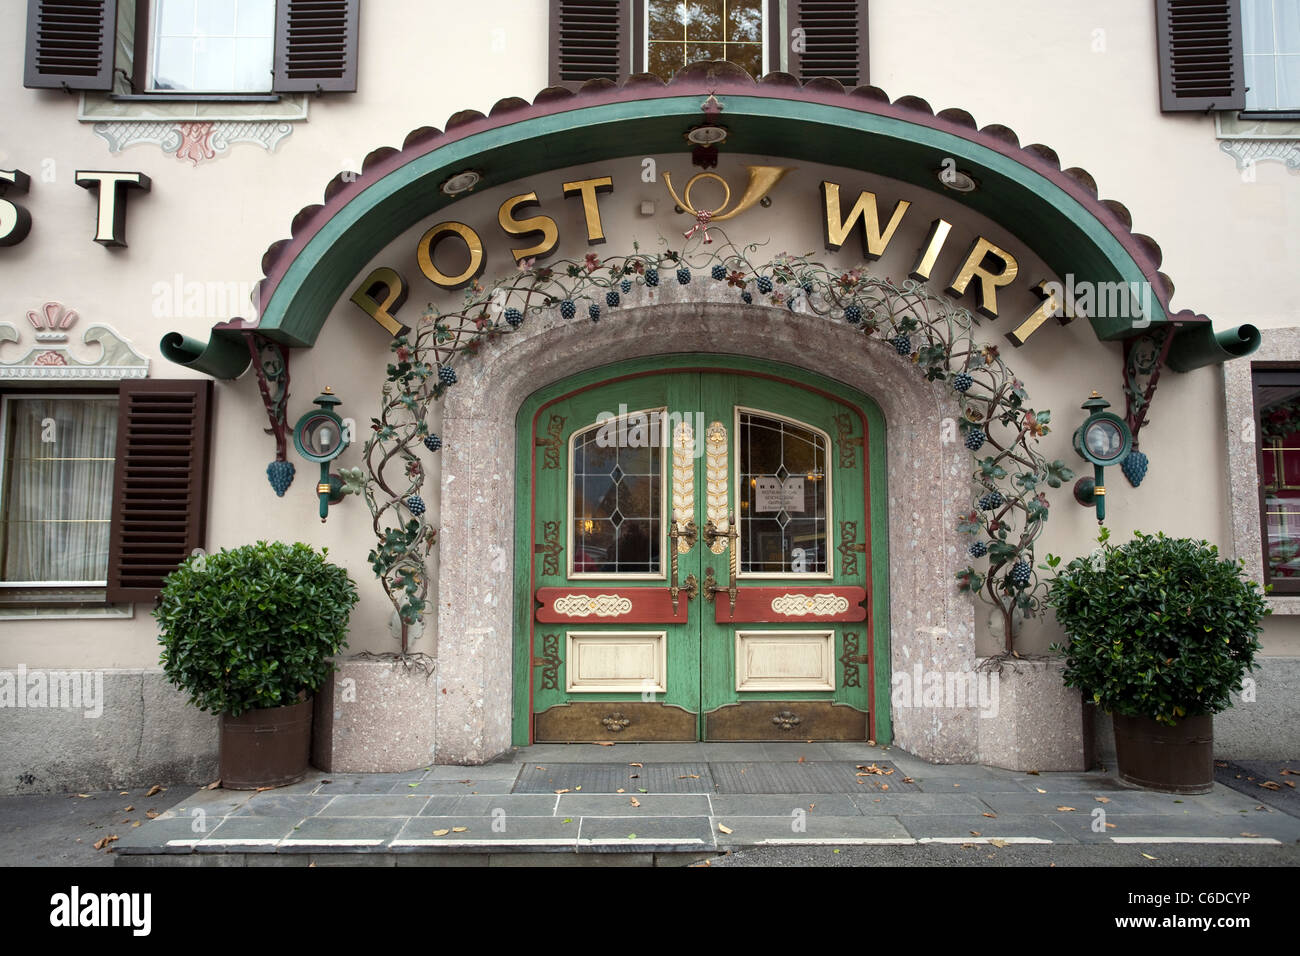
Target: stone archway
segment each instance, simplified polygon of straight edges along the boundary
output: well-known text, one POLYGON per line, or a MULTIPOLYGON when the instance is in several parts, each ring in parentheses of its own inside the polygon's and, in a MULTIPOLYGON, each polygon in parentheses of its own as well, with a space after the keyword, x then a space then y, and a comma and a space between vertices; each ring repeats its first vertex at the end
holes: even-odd
MULTIPOLYGON (((591 323, 539 318, 484 348, 476 358, 461 365, 459 384, 444 397, 442 431, 447 447, 442 465, 438 588, 438 763, 480 763, 507 749, 511 742, 513 627, 512 550, 515 488, 514 441, 516 413, 526 397, 538 388, 579 371, 653 354, 692 352, 763 358, 816 372, 865 392, 879 404, 887 423, 889 582, 891 670, 961 671, 975 667, 975 606, 971 595, 959 593, 951 582, 967 561, 954 544, 949 518, 965 508, 969 497, 969 455, 959 442, 941 442, 942 419, 957 416, 947 387, 926 381, 885 342, 869 338, 844 323, 776 308, 740 306, 720 288, 688 301, 662 292, 660 302, 623 307, 600 325, 599 347, 593 347, 591 323), (505 551, 506 569, 484 574, 484 555, 495 546, 505 551)), ((936 711, 912 706, 892 715, 896 744, 920 756, 938 762, 972 762, 979 754, 977 715, 972 709, 936 711)))

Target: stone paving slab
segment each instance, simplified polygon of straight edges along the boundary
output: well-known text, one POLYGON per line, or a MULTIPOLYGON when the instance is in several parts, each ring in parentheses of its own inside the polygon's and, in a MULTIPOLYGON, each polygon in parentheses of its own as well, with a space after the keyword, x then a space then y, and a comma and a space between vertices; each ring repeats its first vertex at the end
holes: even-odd
POLYGON ((302 820, 289 817, 280 817, 245 815, 225 817, 212 831, 202 837, 201 843, 228 843, 232 841, 241 846, 255 845, 263 841, 268 841, 273 848, 275 843, 294 835, 296 827, 302 820))
POLYGON ((784 815, 788 819, 794 810, 802 810, 810 816, 817 814, 828 816, 859 816, 861 812, 849 794, 806 793, 802 794, 719 794, 711 797, 714 816, 719 817, 730 815, 759 817, 784 815))
POLYGON ((556 816, 611 817, 662 816, 709 816, 711 811, 709 794, 574 794, 559 795, 556 816), (631 800, 636 800, 639 806, 633 805, 631 800))
POLYGON ((716 846, 709 816, 693 817, 582 817, 577 847, 597 852, 634 852, 712 849, 716 846))
POLYGON ((919 840, 954 840, 960 842, 996 839, 1021 842, 1028 840, 1039 842, 1068 843, 1076 842, 1054 819, 1042 814, 1009 814, 990 819, 981 815, 949 814, 916 815, 904 812, 898 818, 909 834, 919 840))
POLYGON ((268 792, 258 795, 257 800, 251 800, 237 807, 229 816, 303 817, 315 815, 336 798, 329 795, 297 794, 281 795, 277 792, 268 792))
POLYGON ((977 815, 991 811, 987 797, 983 798, 976 794, 954 793, 884 793, 867 792, 851 794, 850 798, 860 812, 866 815, 897 815, 902 813, 969 814, 977 815))
POLYGON ((470 816, 451 816, 447 817, 421 817, 406 822, 392 840, 391 848, 395 851, 445 852, 449 850, 473 850, 478 847, 488 847, 495 852, 509 846, 542 850, 558 848, 572 850, 577 842, 581 818, 537 817, 518 817, 500 820, 470 816))
POLYGON ((810 812, 806 817, 794 818, 789 814, 778 816, 748 816, 716 815, 713 820, 717 842, 720 847, 732 847, 794 843, 911 843, 912 837, 897 818, 881 816, 818 816, 810 812), (732 831, 728 834, 722 830, 723 825, 732 831))
POLYGON ((1300 839, 1300 820, 1278 812, 1256 814, 1252 816, 1198 814, 1194 817, 1185 818, 1168 814, 1107 814, 1105 822, 1114 826, 1106 826, 1104 834, 1093 830, 1093 821, 1089 816, 1076 814, 1063 815, 1074 819, 1059 819, 1055 821, 1069 835, 1080 842, 1109 842, 1156 838, 1197 838, 1243 842, 1273 840, 1285 844, 1293 844, 1300 839))
POLYGON ((320 817, 409 817, 419 815, 430 798, 422 794, 409 793, 405 795, 342 795, 331 798, 328 803, 314 815, 320 817))
POLYGON ((905 775, 887 761, 876 762, 876 767, 889 773, 860 776, 856 764, 849 762, 724 763, 711 761, 708 765, 718 793, 780 794, 785 793, 846 793, 860 788, 873 789, 917 790, 915 783, 903 783, 905 775))
POLYGON ((381 848, 396 836, 406 822, 406 818, 396 817, 353 817, 310 817, 303 820, 292 835, 280 844, 280 849, 310 846, 328 846, 342 850, 349 849, 353 850, 381 848))
POLYGON ((553 794, 507 794, 494 795, 433 796, 421 813, 426 816, 474 816, 491 817, 499 811, 508 816, 554 816, 559 798, 553 794))

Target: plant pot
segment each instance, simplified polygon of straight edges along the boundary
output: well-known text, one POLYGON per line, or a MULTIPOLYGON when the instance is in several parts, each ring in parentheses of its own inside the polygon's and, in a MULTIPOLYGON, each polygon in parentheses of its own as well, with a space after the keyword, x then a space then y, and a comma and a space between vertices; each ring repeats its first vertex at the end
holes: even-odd
POLYGON ((242 790, 285 786, 301 780, 308 768, 311 739, 313 700, 308 698, 292 705, 252 710, 238 716, 222 715, 220 742, 220 778, 223 788, 242 790))
POLYGON ((1124 782, 1152 790, 1183 794, 1206 793, 1213 789, 1213 715, 1186 717, 1174 726, 1159 723, 1152 719, 1113 715, 1118 775, 1124 782))

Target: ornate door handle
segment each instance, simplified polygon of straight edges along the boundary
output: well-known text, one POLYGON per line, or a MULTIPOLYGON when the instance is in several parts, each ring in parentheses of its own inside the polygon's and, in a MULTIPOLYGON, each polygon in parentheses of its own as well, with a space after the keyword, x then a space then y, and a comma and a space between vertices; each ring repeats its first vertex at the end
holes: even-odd
POLYGON ((726 521, 726 530, 721 530, 715 527, 711 518, 705 529, 704 536, 710 545, 710 550, 719 553, 723 550, 729 550, 729 565, 730 579, 728 587, 724 588, 717 584, 711 567, 707 569, 704 587, 707 600, 712 601, 715 594, 725 590, 729 597, 731 615, 734 619, 737 596, 738 558, 735 546, 738 534, 733 514, 729 514, 726 521), (714 547, 714 541, 721 539, 721 547, 714 547))
POLYGON ((686 591, 688 601, 697 596, 698 584, 694 574, 688 575, 684 584, 679 584, 679 552, 684 553, 689 551, 696 539, 696 529, 693 521, 686 522, 684 527, 674 520, 671 524, 669 533, 670 541, 670 565, 671 571, 669 588, 674 618, 677 613, 679 605, 679 593, 686 591))

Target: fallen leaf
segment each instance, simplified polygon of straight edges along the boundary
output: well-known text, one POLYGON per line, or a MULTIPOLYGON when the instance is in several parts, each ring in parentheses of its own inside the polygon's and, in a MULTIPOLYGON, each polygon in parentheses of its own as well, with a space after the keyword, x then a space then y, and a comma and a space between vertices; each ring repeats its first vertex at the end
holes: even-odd
POLYGON ((637 838, 635 833, 632 833, 628 835, 628 839, 634 840, 637 838))
POLYGON ((95 842, 93 845, 94 849, 101 850, 108 846, 109 844, 118 840, 120 838, 116 835, 108 835, 95 842))
POLYGON ((636 797, 631 797, 630 802, 631 806, 635 807, 639 807, 641 805, 639 801, 636 797))
POLYGON ((1278 791, 1282 788, 1278 783, 1270 780, 1258 784, 1259 787, 1273 791, 1278 791))
POLYGON ((960 784, 954 783, 953 786, 955 788, 960 788, 960 784))
POLYGON ((160 812, 152 809, 146 811, 146 817, 152 819, 156 819, 161 815, 160 812))
POLYGON ((625 788, 618 788, 615 793, 619 793, 621 794, 625 792, 625 788))
POLYGON ((1041 788, 1035 788, 1037 792, 1041 794, 1045 794, 1047 791, 1041 788))
POLYGON ((806 759, 802 756, 800 756, 797 761, 797 763, 804 763, 806 759))
POLYGON ((1295 789, 1297 785, 1292 781, 1284 781, 1288 787, 1295 789))
POLYGON ((450 830, 446 828, 433 831, 433 836, 443 836, 449 834, 450 830))
POLYGON ((1155 860, 1159 859, 1144 852, 1140 854, 1145 858, 1149 860, 1155 860))
POLYGON ((628 779, 639 779, 639 774, 630 774, 628 779))
POLYGON ((979 837, 983 834, 979 831, 973 830, 969 831, 972 836, 979 837))
POLYGON ((696 774, 689 774, 685 775, 681 775, 678 779, 699 779, 700 775, 696 774))
MULTIPOLYGON (((122 791, 118 794, 121 795, 129 795, 129 791, 122 791)), ((1290 771, 1288 771, 1284 770, 1281 772, 1286 773, 1290 771)))
POLYGON ((408 784, 409 789, 410 788, 415 788, 419 786, 418 782, 413 782, 408 784))
POLYGON ((642 768, 644 764, 637 762, 633 763, 630 763, 629 766, 631 767, 642 768))
POLYGON ((563 789, 559 789, 554 791, 557 795, 566 793, 571 792, 567 787, 563 789))
POLYGON ((876 741, 873 739, 868 739, 866 743, 867 743, 868 746, 876 746, 876 741))
POLYGON ((1284 768, 1280 770, 1280 774, 1285 775, 1296 775, 1300 776, 1300 771, 1294 770, 1288 768, 1284 768))
MULTIPOLYGON (((159 792, 162 792, 166 789, 156 786, 146 793, 146 797, 154 795, 159 792)), ((210 783, 206 788, 208 790, 213 790, 218 788, 222 785, 219 779, 210 783)))
POLYGON ((572 818, 565 818, 562 822, 562 823, 567 824, 572 822, 572 818))
POLYGON ((133 805, 129 805, 124 808, 124 812, 130 812, 134 810, 134 806, 133 805))
POLYGON ((1036 770, 1025 771, 1027 775, 1036 775, 1034 776, 1040 775, 1040 772, 1036 770))
POLYGON ((130 823, 133 828, 141 826, 141 821, 137 820, 130 823))
POLYGON ((124 823, 128 823, 130 822, 130 818, 128 817, 123 819, 119 822, 124 823))
POLYGON ((78 793, 75 795, 79 798, 88 798, 92 795, 85 793, 78 793))
POLYGON ((461 832, 466 832, 468 829, 468 827, 461 826, 459 827, 452 827, 452 832, 458 833, 461 832))
POLYGON ((734 833, 732 829, 723 824, 719 823, 718 828, 719 832, 725 834, 729 834, 734 833))
POLYGON ((539 771, 543 771, 547 768, 540 766, 536 766, 535 769, 539 771))
POLYGON ((467 785, 473 782, 471 779, 464 779, 457 781, 458 783, 467 785))
POLYGON ((582 790, 582 786, 577 786, 574 788, 572 788, 576 791, 574 792, 582 790))
POLYGON ((643 788, 638 788, 638 792, 643 793, 648 793, 647 789, 643 788))
POLYGON ((1260 837, 1260 834, 1247 832, 1243 832, 1239 835, 1242 837, 1251 838, 1256 838, 1260 837))
POLYGON ((1096 802, 1105 804, 1111 802, 1110 798, 1099 796, 1094 798, 1096 802))
POLYGON ((998 814, 991 812, 985 812, 981 815, 988 818, 996 818, 998 814))
POLYGON ((277 788, 270 786, 262 787, 255 788, 255 792, 263 792, 277 788))
POLYGON ((988 840, 990 845, 1000 848, 1004 848, 1009 845, 1006 840, 995 838, 988 840))
POLYGON ((1076 812, 1076 808, 1068 806, 1058 806, 1056 808, 1058 812, 1076 812))
POLYGON ((913 778, 904 776, 901 781, 905 784, 913 784, 914 782, 913 778))
POLYGON ((614 746, 614 741, 596 741, 596 745, 610 747, 614 746))
POLYGON ((889 789, 889 785, 886 783, 882 783, 880 787, 881 791, 886 791, 889 789))
POLYGON ((810 804, 809 807, 810 810, 815 808, 815 804, 810 804))

